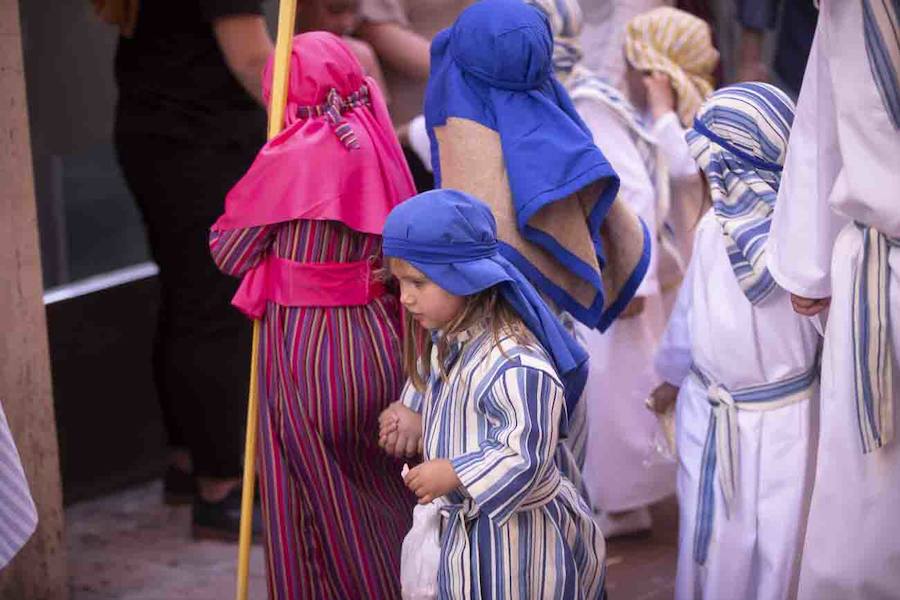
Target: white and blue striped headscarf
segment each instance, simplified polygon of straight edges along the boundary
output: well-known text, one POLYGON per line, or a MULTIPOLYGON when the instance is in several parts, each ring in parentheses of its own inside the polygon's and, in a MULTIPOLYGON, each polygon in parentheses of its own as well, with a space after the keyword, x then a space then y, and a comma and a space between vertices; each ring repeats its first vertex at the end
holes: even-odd
POLYGON ((794 103, 780 90, 770 84, 751 82, 733 85, 718 90, 703 104, 686 136, 691 152, 706 178, 715 214, 723 230, 730 261, 741 288, 751 303, 757 304, 769 296, 776 284, 767 268, 766 253, 767 241, 794 113, 794 103))

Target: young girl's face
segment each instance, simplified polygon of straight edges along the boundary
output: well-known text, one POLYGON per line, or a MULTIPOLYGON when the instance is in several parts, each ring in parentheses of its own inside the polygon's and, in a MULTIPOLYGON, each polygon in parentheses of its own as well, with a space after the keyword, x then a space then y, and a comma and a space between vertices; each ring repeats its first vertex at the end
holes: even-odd
POLYGON ((400 286, 400 301, 404 307, 423 328, 430 329, 442 329, 461 313, 465 303, 465 297, 451 294, 430 280, 420 271, 405 261, 398 259, 391 259, 390 264, 391 272, 398 281, 400 286))

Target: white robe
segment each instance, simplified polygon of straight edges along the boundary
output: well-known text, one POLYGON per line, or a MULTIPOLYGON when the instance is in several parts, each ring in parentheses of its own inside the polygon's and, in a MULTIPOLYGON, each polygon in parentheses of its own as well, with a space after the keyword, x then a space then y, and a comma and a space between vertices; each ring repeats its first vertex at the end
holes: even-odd
MULTIPOLYGON (((651 130, 652 135, 656 138, 665 158, 670 177, 676 180, 691 178, 699 179, 699 171, 697 165, 692 156, 685 137, 685 131, 673 110, 664 114, 654 121, 651 130)), ((652 120, 652 116, 646 115, 647 120, 652 120)))
MULTIPOLYGON (((878 451, 863 455, 856 411, 853 372, 851 313, 851 283, 861 250, 861 234, 851 220, 871 225, 889 236, 900 236, 900 134, 891 124, 872 77, 864 45, 860 2, 821 0, 817 31, 800 95, 770 240, 770 271, 781 286, 803 297, 832 297, 823 352, 820 429, 818 459, 799 584, 800 599, 840 598, 846 600, 900 598, 900 443, 897 439, 878 451)), ((900 251, 896 247, 889 252, 889 328, 894 351, 894 429, 900 431, 900 251)))
POLYGON ((731 513, 727 514, 718 480, 714 479, 714 517, 708 555, 704 566, 697 565, 693 554, 702 458, 712 412, 705 387, 689 371, 692 362, 716 383, 730 390, 779 381, 813 369, 820 337, 809 319, 794 314, 787 293, 779 289, 756 307, 742 293, 727 255, 721 227, 712 212, 708 212, 698 226, 692 260, 657 355, 656 368, 662 378, 681 389, 676 406, 677 483, 680 514, 678 558, 675 599, 779 600, 789 597, 796 582, 809 483, 813 471, 815 388, 801 401, 768 411, 737 410, 738 444, 737 490, 731 513))
MULTIPOLYGON (((666 215, 657 217, 672 229, 661 234, 667 236, 671 247, 668 257, 661 251, 658 270, 661 292, 663 299, 664 313, 667 318, 672 309, 686 266, 690 260, 695 230, 704 209, 704 199, 703 184, 698 167, 691 153, 685 137, 686 132, 675 113, 671 110, 654 121, 650 132, 656 139, 660 153, 658 159, 663 164, 657 169, 666 169, 668 184, 667 199, 658 198, 657 206, 666 210, 666 215)), ((652 120, 651 115, 645 115, 646 120, 652 120)))
MULTIPOLYGON (((644 406, 644 401, 656 383, 653 370, 653 355, 665 322, 663 306, 657 275, 656 246, 654 242, 648 273, 636 294, 646 300, 643 313, 633 318, 617 320, 604 334, 580 327, 591 358, 587 388, 588 424, 589 430, 584 478, 595 510, 616 512, 639 508, 674 493, 674 464, 660 461, 654 449, 653 439, 658 427, 655 417, 644 406)), ((624 122, 608 107, 592 100, 578 99, 574 105, 593 133, 596 142, 620 177, 620 196, 652 229, 656 222, 656 197, 653 184, 638 150, 624 122)))

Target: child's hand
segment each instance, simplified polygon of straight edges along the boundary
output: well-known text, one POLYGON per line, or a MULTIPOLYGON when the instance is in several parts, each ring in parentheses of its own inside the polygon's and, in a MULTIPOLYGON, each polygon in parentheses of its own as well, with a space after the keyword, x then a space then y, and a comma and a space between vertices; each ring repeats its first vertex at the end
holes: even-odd
POLYGON ((406 486, 419 497, 419 504, 428 504, 437 498, 447 494, 462 485, 449 460, 443 459, 438 459, 425 462, 410 470, 405 479, 406 486))
POLYGON ((394 456, 394 448, 396 447, 399 436, 398 427, 399 419, 395 413, 389 409, 385 409, 379 417, 379 438, 378 443, 381 448, 387 452, 390 447, 391 451, 388 453, 394 456))
POLYGON ((397 432, 399 421, 399 417, 397 413, 394 409, 393 405, 391 405, 381 412, 378 419, 379 425, 379 439, 386 437, 389 434, 394 434, 397 432))
POLYGON ((420 448, 422 436, 422 420, 420 415, 404 406, 399 402, 395 402, 382 412, 379 418, 379 445, 390 455, 398 458, 416 456, 420 448))
POLYGON ((679 388, 668 383, 662 383, 651 392, 650 397, 647 402, 647 408, 657 414, 664 414, 670 410, 676 402, 679 388))
POLYGON ((829 306, 831 301, 830 297, 818 299, 802 297, 791 293, 791 300, 792 306, 795 312, 801 315, 810 317, 816 315, 829 306))

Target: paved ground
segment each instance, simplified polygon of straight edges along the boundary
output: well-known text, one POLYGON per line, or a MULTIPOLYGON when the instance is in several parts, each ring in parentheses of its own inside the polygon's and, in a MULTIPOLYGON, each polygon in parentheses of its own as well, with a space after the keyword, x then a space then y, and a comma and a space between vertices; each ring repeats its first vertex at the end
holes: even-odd
MULTIPOLYGON (((194 542, 189 537, 190 508, 167 508, 160 503, 161 483, 155 482, 100 499, 71 506, 66 512, 71 600, 225 600, 234 597, 236 545, 212 542, 194 542)), ((675 559, 677 512, 674 500, 667 500, 654 508, 655 525, 653 533, 640 537, 611 541, 608 548, 609 582, 608 587, 611 600, 662 600, 672 598, 675 559)), ((251 558, 250 598, 265 599, 264 567, 261 547, 255 546, 251 558)))
POLYGON ((677 553, 677 532, 678 516, 677 505, 674 496, 652 507, 651 511, 654 519, 653 531, 642 536, 609 540, 608 546, 608 593, 610 600, 672 600, 674 593, 674 582, 677 553))

